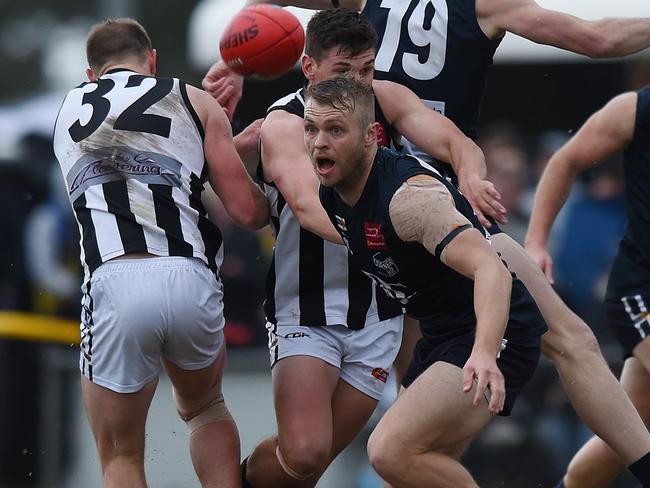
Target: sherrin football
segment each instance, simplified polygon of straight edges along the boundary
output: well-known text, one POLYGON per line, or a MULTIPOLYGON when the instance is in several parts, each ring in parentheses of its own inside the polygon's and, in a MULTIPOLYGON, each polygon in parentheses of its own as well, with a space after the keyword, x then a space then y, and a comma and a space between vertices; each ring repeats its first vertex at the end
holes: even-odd
POLYGON ((223 61, 237 73, 246 76, 255 76, 267 78, 274 78, 280 76, 290 70, 301 56, 304 46, 304 30, 298 18, 287 10, 273 5, 263 4, 243 9, 235 16, 227 27, 220 41, 220 50, 223 61))

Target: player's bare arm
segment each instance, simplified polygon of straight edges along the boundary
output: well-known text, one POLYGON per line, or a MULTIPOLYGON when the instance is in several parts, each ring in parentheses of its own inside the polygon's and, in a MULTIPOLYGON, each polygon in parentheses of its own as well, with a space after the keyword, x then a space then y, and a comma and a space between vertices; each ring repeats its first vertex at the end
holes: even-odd
POLYGON ((306 151, 303 135, 304 131, 302 118, 284 111, 272 111, 266 118, 261 129, 262 152, 265 180, 275 183, 302 227, 324 239, 337 243, 342 244, 340 236, 331 223, 319 200, 318 193, 319 181, 313 169, 311 161, 306 151))
POLYGON ((489 387, 491 394, 489 406, 491 412, 495 414, 502 410, 505 397, 504 379, 496 364, 496 359, 505 330, 508 316, 512 281, 510 274, 486 240, 455 207, 452 196, 442 183, 429 176, 420 175, 407 180, 392 198, 389 209, 391 220, 397 234, 402 240, 419 242, 431 253, 438 256, 446 265, 474 281, 474 304, 477 320, 475 341, 473 351, 464 368, 464 391, 471 391, 475 379, 478 385, 473 404, 478 405, 485 390, 489 387), (439 246, 452 237, 440 253, 439 246))
POLYGON ((207 93, 194 87, 188 86, 188 95, 192 104, 203 124, 205 133, 204 148, 207 163, 210 183, 215 192, 221 199, 227 212, 238 225, 252 229, 259 229, 268 223, 269 215, 269 204, 263 193, 250 177, 243 164, 234 146, 231 128, 228 120, 223 110, 207 93))
POLYGON ((293 6, 312 9, 318 9, 318 10, 330 8, 338 5, 338 6, 356 10, 362 10, 365 4, 365 0, 341 0, 337 1, 327 0, 275 0, 271 2, 267 0, 246 0, 246 6, 251 6, 266 3, 272 3, 283 6, 293 6))
POLYGON ((259 148, 260 136, 260 131, 263 120, 263 118, 258 118, 250 124, 242 131, 233 138, 234 145, 248 172, 252 174, 254 172, 260 156, 259 148))
POLYGON ((489 38, 497 38, 509 31, 537 43, 550 45, 595 58, 604 58, 628 55, 650 47, 650 18, 608 18, 590 21, 561 12, 543 8, 532 0, 477 0, 476 5, 477 18, 482 29, 489 38))
POLYGON ((418 96, 405 86, 393 82, 373 80, 373 91, 388 121, 403 135, 434 158, 451 164, 458 177, 461 190, 470 202, 482 224, 486 226, 491 226, 485 215, 491 216, 500 223, 506 223, 506 210, 499 202, 500 196, 493 184, 485 179, 486 165, 483 153, 475 143, 461 132, 449 119, 427 107, 418 96))
POLYGON ((525 249, 532 258, 544 271, 548 279, 552 282, 552 260, 546 246, 551 227, 557 215, 567 198, 571 187, 578 174, 624 148, 632 139, 634 133, 637 93, 626 93, 615 98, 599 111, 592 115, 576 135, 551 158, 538 184, 531 217, 525 241, 525 249))

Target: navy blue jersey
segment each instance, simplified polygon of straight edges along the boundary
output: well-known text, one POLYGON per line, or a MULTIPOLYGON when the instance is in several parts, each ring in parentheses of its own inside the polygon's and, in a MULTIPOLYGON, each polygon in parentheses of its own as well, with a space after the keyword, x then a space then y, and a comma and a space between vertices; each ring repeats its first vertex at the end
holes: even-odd
MULTIPOLYGON (((488 71, 501 39, 489 40, 479 27, 475 11, 475 0, 367 0, 363 13, 372 23, 380 36, 375 66, 375 78, 397 82, 410 88, 429 106, 447 116, 469 137, 476 139, 480 105, 488 71)), ((416 149, 409 148, 409 152, 419 155, 416 149)))
POLYGON ((610 274, 606 298, 616 300, 623 296, 642 294, 650 294, 650 132, 650 85, 638 91, 638 96, 634 134, 632 141, 624 153, 624 170, 626 189, 626 200, 628 223, 619 247, 619 251, 610 274))
MULTIPOLYGON (((422 174, 433 176, 445 186, 452 196, 457 210, 469 220, 472 226, 485 235, 485 231, 478 221, 467 201, 455 187, 430 166, 410 156, 403 155, 393 150, 379 148, 361 198, 353 208, 343 202, 333 189, 321 187, 320 194, 322 203, 334 225, 341 235, 355 262, 390 296, 401 301, 409 314, 427 324, 422 326, 425 337, 437 339, 473 330, 476 324, 474 309, 474 282, 445 265, 439 258, 444 248, 464 227, 457 228, 441 242, 433 256, 421 243, 402 241, 394 231, 389 214, 389 205, 394 194, 404 181, 415 175, 422 174)), ((505 337, 517 339, 538 335, 545 330, 545 325, 532 298, 521 282, 513 276, 513 286, 510 318, 505 337)))

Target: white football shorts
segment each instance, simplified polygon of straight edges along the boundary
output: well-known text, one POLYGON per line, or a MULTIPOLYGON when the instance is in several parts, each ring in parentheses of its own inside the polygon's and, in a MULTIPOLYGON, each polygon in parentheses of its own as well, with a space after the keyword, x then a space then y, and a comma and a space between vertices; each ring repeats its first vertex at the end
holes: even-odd
POLYGON ((81 322, 81 341, 80 370, 92 382, 120 393, 136 392, 159 376, 162 356, 184 370, 194 370, 207 367, 215 360, 224 342, 223 329, 224 325, 222 284, 202 261, 194 258, 176 257, 158 257, 152 258, 112 260, 100 266, 83 287, 81 322))
POLYGON ((308 356, 318 358, 340 369, 340 378, 361 392, 375 399, 380 399, 401 343, 403 322, 402 315, 393 318, 367 325, 362 329, 354 330, 342 325, 334 325, 318 327, 278 325, 267 322, 271 368, 281 359, 293 356, 308 356))

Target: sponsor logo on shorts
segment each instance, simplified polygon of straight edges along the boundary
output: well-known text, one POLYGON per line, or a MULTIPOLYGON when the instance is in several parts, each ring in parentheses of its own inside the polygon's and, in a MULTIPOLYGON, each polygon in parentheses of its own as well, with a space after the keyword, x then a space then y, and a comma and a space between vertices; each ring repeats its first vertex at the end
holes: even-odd
POLYGON ((312 337, 308 334, 304 332, 292 332, 294 333, 289 333, 283 336, 283 337, 289 339, 302 338, 306 337, 308 338, 312 337))
POLYGON ((385 240, 385 237, 382 231, 380 224, 368 222, 364 222, 364 235, 366 239, 367 248, 371 250, 388 250, 388 246, 385 240))
POLYGON ((388 378, 389 373, 385 370, 381 368, 374 368, 372 371, 372 376, 384 383, 386 383, 388 378))

